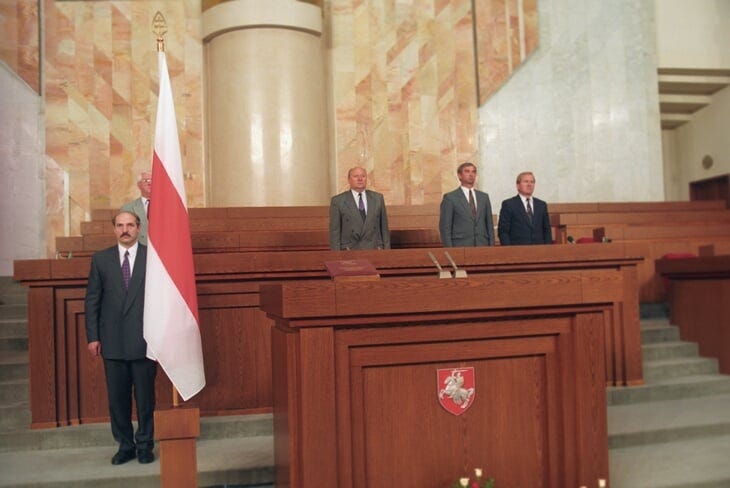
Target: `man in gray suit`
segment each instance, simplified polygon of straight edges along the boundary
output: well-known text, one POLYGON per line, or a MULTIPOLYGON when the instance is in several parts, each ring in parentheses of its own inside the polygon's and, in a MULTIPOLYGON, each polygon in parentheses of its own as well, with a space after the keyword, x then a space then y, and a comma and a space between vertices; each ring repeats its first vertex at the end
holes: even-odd
POLYGON ((141 196, 138 198, 124 204, 120 210, 128 211, 137 215, 140 220, 140 226, 138 240, 143 245, 147 245, 148 214, 151 195, 151 173, 148 171, 143 171, 138 175, 137 185, 140 190, 141 196))
POLYGON ((355 167, 348 170, 348 181, 350 189, 331 198, 329 232, 330 250, 382 249, 387 249, 391 248, 387 216, 383 195, 371 190, 366 190, 367 182, 367 171, 361 167, 355 167))
POLYGON ((492 246, 494 242, 494 230, 491 204, 488 194, 474 189, 477 175, 477 170, 475 165, 469 162, 464 162, 457 168, 457 175, 461 184, 459 188, 444 195, 440 207, 439 231, 444 247, 459 247, 492 246))
POLYGON ((120 448, 110 461, 115 465, 122 464, 136 457, 141 464, 153 462, 155 390, 156 362, 146 359, 147 345, 143 337, 143 324, 146 260, 146 246, 138 244, 139 216, 122 210, 112 220, 118 245, 93 253, 85 300, 85 313, 88 350, 92 357, 103 357, 112 433, 120 448), (133 390, 136 402, 138 427, 135 435, 131 419, 133 390))

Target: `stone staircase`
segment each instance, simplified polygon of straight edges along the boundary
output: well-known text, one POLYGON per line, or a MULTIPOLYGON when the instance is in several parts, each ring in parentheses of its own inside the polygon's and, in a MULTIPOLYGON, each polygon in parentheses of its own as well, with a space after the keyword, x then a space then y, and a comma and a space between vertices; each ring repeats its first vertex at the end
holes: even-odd
MULTIPOLYGON (((27 290, 7 277, 0 277, 0 487, 50 487, 54 488, 117 487, 159 487, 159 448, 156 449, 156 462, 142 466, 134 461, 121 466, 111 466, 110 460, 116 449, 108 423, 35 430, 30 430, 28 368, 27 290)), ((198 485, 204 487, 273 487, 273 427, 271 414, 208 418, 201 419, 201 435, 197 443, 198 473, 198 485)))
POLYGON ((670 324, 665 313, 654 311, 641 319, 645 385, 636 387, 607 389, 608 407, 610 482, 611 488, 730 488, 730 376, 719 374, 717 360, 699 357, 697 344, 680 341, 678 328, 670 324))

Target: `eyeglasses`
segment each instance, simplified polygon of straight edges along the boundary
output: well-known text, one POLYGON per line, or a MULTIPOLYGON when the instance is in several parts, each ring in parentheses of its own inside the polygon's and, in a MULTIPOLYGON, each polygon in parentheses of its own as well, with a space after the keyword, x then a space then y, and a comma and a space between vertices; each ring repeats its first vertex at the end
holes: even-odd
POLYGON ((146 183, 150 183, 153 181, 149 178, 145 179, 141 179, 140 181, 146 183))

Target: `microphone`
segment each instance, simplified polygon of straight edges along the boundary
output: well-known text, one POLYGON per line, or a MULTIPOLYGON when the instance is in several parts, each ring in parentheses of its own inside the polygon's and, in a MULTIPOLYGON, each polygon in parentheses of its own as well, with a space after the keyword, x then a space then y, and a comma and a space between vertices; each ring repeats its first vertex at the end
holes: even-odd
POLYGON ((441 266, 436 259, 432 253, 433 252, 428 252, 428 254, 432 261, 434 263, 438 270, 438 276, 440 279, 447 278, 452 278, 452 276, 450 272, 446 270, 443 270, 441 266))
POLYGON ((454 269, 453 273, 453 277, 456 278, 467 278, 467 273, 465 270, 459 269, 454 261, 450 255, 447 251, 445 251, 445 255, 454 269))

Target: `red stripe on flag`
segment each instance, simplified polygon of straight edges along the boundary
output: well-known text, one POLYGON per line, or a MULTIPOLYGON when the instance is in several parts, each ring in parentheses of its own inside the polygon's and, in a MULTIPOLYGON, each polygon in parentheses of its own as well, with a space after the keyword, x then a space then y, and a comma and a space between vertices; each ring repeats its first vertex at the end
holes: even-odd
POLYGON ((196 290, 194 266, 191 250, 190 226, 186 207, 157 153, 153 152, 153 156, 151 200, 150 207, 148 238, 153 244, 164 267, 194 316, 198 327, 200 323, 198 315, 197 294, 196 290))

